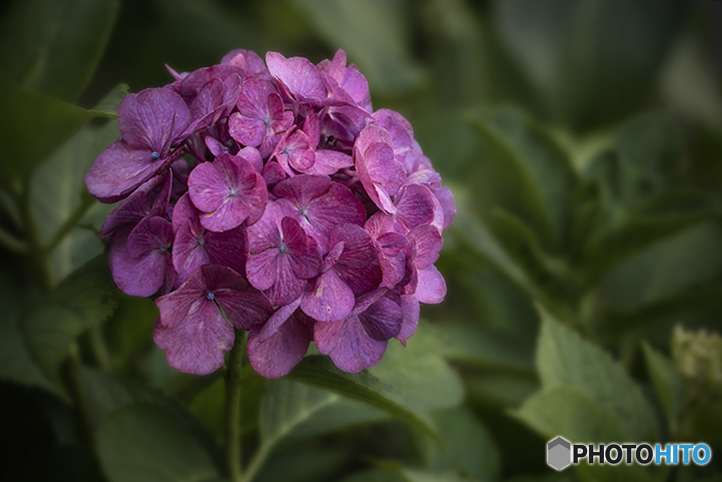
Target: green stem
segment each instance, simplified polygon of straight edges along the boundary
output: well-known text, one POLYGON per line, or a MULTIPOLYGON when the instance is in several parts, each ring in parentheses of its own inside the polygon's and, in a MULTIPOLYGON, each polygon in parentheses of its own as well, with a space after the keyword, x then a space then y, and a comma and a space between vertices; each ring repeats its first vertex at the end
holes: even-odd
POLYGON ((235 342, 230 352, 225 381, 226 385, 225 425, 226 433, 226 458, 228 473, 232 482, 239 482, 243 480, 242 471, 241 422, 241 397, 242 363, 246 345, 246 331, 235 330, 235 342))

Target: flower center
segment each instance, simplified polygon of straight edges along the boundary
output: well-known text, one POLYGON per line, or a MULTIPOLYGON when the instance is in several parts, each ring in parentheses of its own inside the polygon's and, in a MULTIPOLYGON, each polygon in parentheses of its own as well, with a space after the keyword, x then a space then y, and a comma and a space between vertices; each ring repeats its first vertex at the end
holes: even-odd
POLYGON ((197 242, 199 246, 203 247, 204 246, 206 242, 204 238, 200 237, 202 238, 197 238, 197 242))
POLYGON ((306 208, 302 208, 300 211, 301 215, 305 217, 308 215, 308 209, 306 208))
POLYGON ((162 254, 166 253, 168 251, 167 247, 163 246, 159 247, 159 252, 162 254))
POLYGON ((236 197, 238 193, 236 189, 235 188, 231 188, 229 192, 229 195, 232 197, 236 197))
POLYGON ((269 119, 268 117, 264 119, 264 123, 267 127, 269 125, 271 121, 270 122, 270 117, 269 119))
POLYGON ((151 154, 151 159, 154 160, 158 160, 160 158, 160 154, 156 151, 153 151, 151 154))
POLYGON ((214 292, 210 291, 208 293, 207 291, 206 298, 211 301, 215 299, 215 295, 214 292))
POLYGON ((285 244, 281 244, 280 248, 279 246, 279 250, 282 254, 283 253, 287 252, 287 246, 285 244))

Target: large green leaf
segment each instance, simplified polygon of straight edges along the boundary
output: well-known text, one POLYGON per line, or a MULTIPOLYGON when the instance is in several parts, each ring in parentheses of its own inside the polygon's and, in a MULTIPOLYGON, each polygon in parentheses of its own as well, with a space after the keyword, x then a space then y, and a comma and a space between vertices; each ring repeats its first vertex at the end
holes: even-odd
POLYGON ((434 411, 432 417, 444 442, 443 447, 426 437, 418 438, 418 446, 425 467, 439 473, 454 473, 464 479, 483 480, 497 480, 500 470, 500 455, 492 436, 486 428, 468 408, 462 406, 453 408, 434 411))
POLYGON ((570 227, 571 207, 577 180, 567 153, 540 127, 517 111, 509 109, 479 112, 471 118, 485 149, 484 160, 489 163, 491 170, 489 174, 493 180, 487 187, 495 192, 498 197, 497 205, 511 212, 538 232, 544 244, 551 248, 559 248, 567 238, 570 227))
POLYGON ((214 460, 183 418, 173 411, 159 407, 136 403, 131 403, 116 410, 103 419, 97 431, 97 449, 102 469, 111 482, 207 482, 220 479, 220 474, 214 460))
POLYGON ((355 374, 346 373, 336 368, 326 356, 308 356, 298 364, 296 368, 289 374, 288 378, 332 392, 350 399, 360 401, 409 423, 432 435, 436 434, 433 423, 422 411, 414 400, 409 398, 392 387, 366 371, 355 374))
POLYGON ((355 425, 387 419, 384 413, 363 404, 345 399, 339 395, 307 385, 287 380, 272 380, 267 383, 264 395, 261 401, 260 420, 261 443, 268 449, 278 444, 281 440, 295 439, 327 432, 355 425))
POLYGON ((559 387, 577 390, 591 400, 623 428, 624 440, 642 440, 653 442, 659 439, 659 430, 650 404, 640 389, 625 372, 623 368, 601 349, 584 340, 576 333, 547 316, 544 316, 537 354, 537 364, 544 392, 559 387))
POLYGON ((334 0, 295 0, 296 4, 307 14, 309 19, 334 48, 341 47, 348 53, 349 61, 357 64, 369 81, 371 87, 391 94, 396 92, 408 90, 420 80, 420 70, 413 62, 409 53, 407 33, 404 29, 404 2, 397 0, 338 1, 334 0))
POLYGON ((44 95, 30 92, 16 87, 0 77, 0 103, 3 107, 3 114, 0 118, 0 130, 3 134, 3 151, 0 160, 0 179, 5 183, 10 184, 26 177, 51 153, 95 117, 114 117, 115 113, 87 110, 44 95))
POLYGON ((109 39, 119 6, 118 0, 16 0, 6 12, 0 25, 0 73, 23 87, 70 102, 77 101, 94 72, 109 39))
POLYGON ((677 29, 681 25, 686 2, 678 0, 644 0, 630 3, 624 0, 555 0, 544 2, 532 0, 497 0, 495 21, 502 38, 534 85, 552 115, 576 129, 586 129, 624 116, 642 103, 652 89, 654 77, 662 63, 677 29))
POLYGON ((111 296, 117 290, 112 280, 105 256, 100 256, 87 263, 68 277, 56 288, 26 312, 21 322, 21 330, 32 356, 46 375, 54 379, 72 341, 89 327, 111 315, 116 305, 111 296))
POLYGON ((463 387, 459 376, 442 357, 445 341, 443 337, 443 329, 421 321, 414 336, 408 340, 406 347, 391 339, 381 362, 368 369, 369 374, 392 388, 406 400, 413 400, 413 406, 424 411, 454 406, 461 402, 463 395, 463 387), (428 386, 434 386, 435 390, 428 390, 428 386))
POLYGON ((543 390, 532 396, 515 414, 533 429, 545 437, 551 438, 558 436, 562 436, 574 442, 586 443, 630 440, 627 432, 618 420, 597 401, 576 387, 568 385, 560 385, 543 390))

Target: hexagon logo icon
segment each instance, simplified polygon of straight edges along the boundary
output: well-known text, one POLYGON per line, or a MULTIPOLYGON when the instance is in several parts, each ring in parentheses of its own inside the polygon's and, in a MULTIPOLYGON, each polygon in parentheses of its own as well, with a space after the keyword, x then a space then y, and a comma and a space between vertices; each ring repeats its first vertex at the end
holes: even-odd
POLYGON ((571 443, 562 437, 557 437, 547 443, 547 464, 551 467, 558 471, 563 470, 571 464, 571 443))

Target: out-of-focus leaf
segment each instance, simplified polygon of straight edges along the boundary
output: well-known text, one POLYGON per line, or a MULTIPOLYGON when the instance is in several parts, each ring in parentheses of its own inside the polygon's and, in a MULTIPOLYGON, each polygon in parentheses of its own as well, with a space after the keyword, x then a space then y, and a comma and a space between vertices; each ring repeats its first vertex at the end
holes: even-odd
POLYGON ((346 373, 336 368, 327 357, 314 355, 305 357, 288 376, 289 379, 297 381, 327 390, 350 399, 360 401, 400 419, 405 421, 431 435, 435 435, 436 431, 431 421, 419 408, 417 402, 406 394, 399 393, 396 389, 366 371, 355 374, 346 373))
POLYGON ((19 315, 18 311, 3 301, 0 305, 0 379, 12 381, 20 384, 39 387, 62 396, 62 390, 47 377, 39 367, 29 352, 23 335, 19 328, 19 315))
POLYGON ((408 48, 407 33, 404 29, 404 3, 398 0, 367 0, 362 2, 327 0, 295 0, 296 4, 307 14, 309 19, 334 48, 339 46, 347 52, 350 62, 357 64, 363 74, 367 77, 372 88, 391 94, 407 91, 419 82, 421 75, 419 67, 412 61, 408 48))
POLYGON ((441 472, 425 469, 414 468, 403 466, 394 461, 377 461, 376 464, 386 470, 390 473, 395 475, 405 482, 460 482, 469 481, 469 479, 460 477, 455 473, 451 471, 441 472))
POLYGON ((583 247, 583 254, 589 283, 596 281, 624 261, 647 248, 688 228, 718 216, 720 212, 716 202, 712 197, 700 192, 688 191, 666 191, 649 199, 637 210, 629 214, 615 227, 599 232, 596 236, 592 236, 583 247))
MULTIPOLYGON (((490 68, 488 57, 488 34, 483 27, 481 20, 475 13, 470 5, 462 0, 434 0, 423 4, 422 21, 426 29, 426 39, 431 49, 431 73, 434 84, 435 101, 442 105, 468 106, 489 99, 491 89, 490 68)), ((462 120, 457 115, 456 120, 462 120)), ((454 142, 448 142, 451 147, 454 142)))
POLYGON ((427 437, 417 437, 417 443, 425 467, 441 473, 448 472, 455 473, 464 479, 483 480, 497 480, 500 470, 500 455, 492 436, 486 428, 468 408, 461 406, 453 408, 434 411, 431 415, 437 427, 444 444, 440 446, 427 437))
POLYGON ((48 377, 55 379, 60 364, 65 356, 72 341, 90 326, 105 319, 112 314, 116 304, 111 296, 116 289, 111 277, 105 256, 100 256, 87 263, 68 277, 64 281, 24 315, 20 327, 33 358, 48 377))
POLYGON ((582 130, 612 121, 627 114, 641 104, 652 89, 654 77, 661 65, 684 15, 686 2, 675 0, 656 1, 648 0, 631 3, 621 0, 598 2, 594 0, 557 0, 541 3, 531 0, 495 1, 495 21, 502 38, 532 81, 551 114, 576 129, 582 130))
POLYGON ((560 324, 548 316, 544 315, 537 354, 537 365, 544 393, 556 387, 571 388, 584 395, 621 427, 624 440, 643 440, 651 442, 658 440, 659 430, 651 406, 640 389, 616 362, 604 351, 584 340, 568 328, 560 324))
POLYGON ((97 431, 97 443, 99 459, 104 472, 111 482, 167 482, 189 481, 207 482, 220 479, 220 474, 214 460, 183 418, 173 411, 156 406, 137 403, 130 403, 114 411, 102 420, 97 431))
POLYGON ((404 482, 404 478, 397 474, 382 468, 373 468, 375 469, 370 469, 360 472, 355 473, 343 479, 342 482, 404 482))
POLYGON ((0 177, 6 184, 26 178, 47 156, 95 117, 115 117, 114 113, 88 110, 68 104, 60 100, 20 89, 0 77, 0 103, 3 107, 3 114, 0 118, 0 131, 4 133, 3 140, 3 151, 0 160, 0 177))
POLYGON ((314 447, 295 447, 294 449, 274 454, 268 462, 252 481, 261 482, 275 482, 279 481, 298 482, 336 481, 345 464, 348 464, 351 454, 341 448, 333 447, 314 447))
POLYGON ((488 185, 499 197, 497 205, 517 216, 537 232, 545 245, 551 248, 560 248, 567 239, 570 223, 572 200, 577 183, 577 179, 567 155, 543 129, 517 111, 509 109, 479 112, 471 118, 485 149, 485 158, 493 167, 493 182, 488 185))
POLYGON ((533 395, 515 414, 536 431, 546 437, 562 436, 574 442, 582 442, 586 443, 625 440, 629 439, 626 431, 610 412, 602 408, 601 404, 579 389, 569 385, 563 385, 545 389, 533 395))
POLYGON ((647 369, 654 386, 657 396, 665 412, 669 426, 673 431, 676 427, 676 421, 682 406, 684 395, 684 387, 683 382, 676 372, 673 363, 645 342, 643 346, 647 369))
POLYGON ((299 438, 310 435, 314 435, 368 422, 383 420, 387 418, 384 413, 359 403, 345 400, 340 395, 289 380, 272 380, 267 383, 264 395, 261 401, 260 420, 261 441, 267 451, 284 439, 299 438))
POLYGON ((408 400, 413 400, 414 406, 424 411, 454 406, 461 402, 463 395, 463 387, 459 376, 442 357, 444 346, 443 329, 421 321, 414 336, 408 340, 405 348, 395 340, 391 340, 382 361, 378 364, 368 369, 369 373, 385 384, 391 387, 408 400), (428 386, 434 386, 435 390, 428 390, 428 386))
MULTIPOLYGON (((101 126, 88 125, 70 139, 36 170, 31 180, 30 204, 40 243, 46 245, 51 242, 62 225, 69 220, 80 222, 86 212, 99 203, 88 195, 83 179, 96 157, 120 135, 115 120, 110 120, 101 126)), ((52 255, 54 274, 61 280, 71 271, 102 252, 104 247, 93 230, 85 228, 77 228, 67 232, 67 238, 57 246, 52 255)), ((114 113, 127 90, 127 86, 122 84, 110 92, 95 109, 105 108, 114 113)))
POLYGON ((450 322, 443 325, 443 337, 448 340, 444 350, 444 356, 453 361, 483 368, 514 373, 529 374, 534 374, 533 353, 533 346, 519 341, 518 337, 487 327, 476 324, 456 322, 450 322))
POLYGON ((469 399, 481 405, 498 409, 517 408, 536 391, 540 388, 538 381, 526 377, 502 374, 484 374, 476 377, 467 377, 466 380, 467 391, 469 399))
POLYGON ((23 0, 14 2, 4 16, 0 28, 0 71, 7 77, 23 87, 71 102, 77 101, 93 74, 109 39, 119 6, 118 0, 23 0))
MULTIPOLYGON (((662 303, 669 297, 687 290, 700 292, 700 286, 715 279, 722 268, 722 252, 718 248, 722 242, 722 232, 715 222, 694 226, 664 240, 640 253, 617 267, 605 278, 604 287, 609 305, 618 312, 629 312, 642 309, 653 304, 662 303)), ((663 310, 657 314, 664 314, 663 310)))

